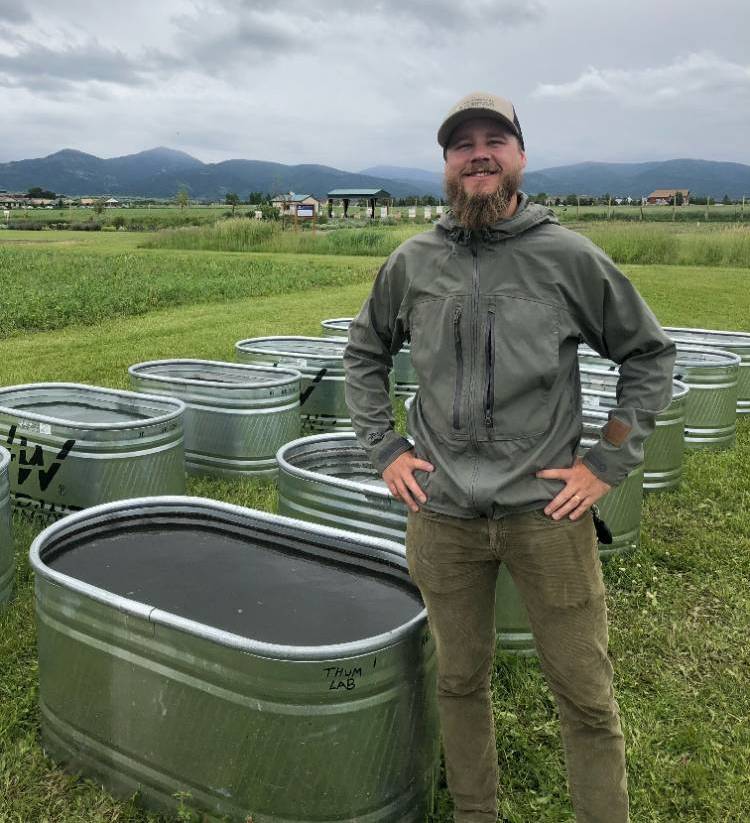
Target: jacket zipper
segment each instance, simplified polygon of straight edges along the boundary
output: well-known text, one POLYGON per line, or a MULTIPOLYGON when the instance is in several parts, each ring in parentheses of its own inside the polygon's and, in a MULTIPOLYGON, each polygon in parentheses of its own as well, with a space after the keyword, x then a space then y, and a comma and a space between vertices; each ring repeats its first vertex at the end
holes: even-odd
POLYGON ((453 322, 454 342, 456 361, 456 379, 453 403, 453 428, 457 431, 460 427, 460 411, 463 389, 463 354, 460 323, 462 314, 461 306, 460 305, 455 308, 453 322))
POLYGON ((475 377, 478 369, 477 362, 479 354, 480 338, 478 326, 480 278, 478 255, 478 247, 472 243, 471 250, 473 266, 472 277, 472 298, 471 323, 471 338, 470 355, 471 359, 470 372, 469 395, 470 401, 468 405, 469 409, 468 421, 470 442, 476 447, 478 446, 477 425, 475 406, 471 399, 475 397, 475 377))
POLYGON ((485 387, 484 410, 484 422, 486 427, 491 428, 494 424, 493 416, 494 400, 494 328, 495 314, 494 309, 490 309, 487 314, 487 325, 485 341, 485 387))

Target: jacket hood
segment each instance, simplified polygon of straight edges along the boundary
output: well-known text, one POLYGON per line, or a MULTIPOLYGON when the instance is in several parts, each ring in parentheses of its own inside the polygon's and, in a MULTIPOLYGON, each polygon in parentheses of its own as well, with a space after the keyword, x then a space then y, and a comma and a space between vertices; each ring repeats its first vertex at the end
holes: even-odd
POLYGON ((475 232, 468 230, 459 224, 452 212, 448 212, 443 215, 437 225, 437 230, 444 232, 451 241, 465 245, 473 239, 477 239, 484 242, 495 242, 510 237, 519 235, 541 224, 548 223, 555 224, 559 222, 550 208, 530 202, 526 193, 519 192, 519 205, 513 216, 481 229, 475 232))

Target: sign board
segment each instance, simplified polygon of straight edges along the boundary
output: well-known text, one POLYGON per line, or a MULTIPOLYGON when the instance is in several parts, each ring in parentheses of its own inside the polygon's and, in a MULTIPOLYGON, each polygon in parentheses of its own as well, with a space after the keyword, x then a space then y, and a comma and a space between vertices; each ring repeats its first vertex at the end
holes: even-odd
POLYGON ((11 212, 7 209, 3 211, 3 214, 6 220, 9 220, 11 212))
POLYGON ((442 216, 443 214, 443 205, 439 205, 435 207, 435 212, 437 216, 442 216))
POLYGON ((254 210, 254 218, 257 220, 261 220, 263 216, 262 211, 258 210, 254 210))
POLYGON ((414 207, 410 207, 408 211, 408 215, 410 219, 415 219, 416 217, 416 208, 414 207))
POLYGON ((388 216, 388 207, 386 206, 381 206, 380 209, 380 217, 383 218, 387 218, 388 216))
POLYGON ((424 215, 425 219, 431 219, 432 214, 431 209, 429 206, 424 208, 424 215))
POLYGON ((297 207, 297 216, 301 218, 310 218, 314 217, 314 205, 302 205, 302 204, 297 207))

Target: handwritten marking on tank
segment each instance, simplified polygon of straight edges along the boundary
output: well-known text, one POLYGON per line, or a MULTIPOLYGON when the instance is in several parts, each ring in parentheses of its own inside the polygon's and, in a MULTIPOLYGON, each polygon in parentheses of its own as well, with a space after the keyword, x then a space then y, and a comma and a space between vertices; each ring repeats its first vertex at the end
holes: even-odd
POLYGON ((328 370, 325 366, 319 370, 314 377, 310 385, 300 395, 300 405, 304 405, 304 404, 317 385, 324 377, 328 370))
POLYGON ((324 669, 324 679, 329 681, 328 690, 336 691, 343 689, 350 691, 354 689, 357 684, 356 679, 362 677, 362 667, 356 667, 348 669, 344 667, 337 667, 328 667, 324 669))
POLYGON ((45 455, 43 447, 39 444, 29 443, 27 437, 21 436, 16 440, 18 429, 15 424, 10 427, 6 441, 7 445, 11 454, 11 462, 17 463, 17 477, 18 487, 23 486, 35 470, 40 491, 45 492, 76 443, 75 439, 66 440, 49 467, 45 467, 45 455))

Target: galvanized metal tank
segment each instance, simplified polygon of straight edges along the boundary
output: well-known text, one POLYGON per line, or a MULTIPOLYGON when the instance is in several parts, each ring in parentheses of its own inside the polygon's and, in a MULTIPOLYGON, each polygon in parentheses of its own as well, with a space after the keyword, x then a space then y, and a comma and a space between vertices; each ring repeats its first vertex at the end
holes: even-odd
POLYGON ((279 447, 300 435, 299 397, 301 375, 295 370, 193 359, 176 359, 144 362, 132 366, 128 369, 133 390, 180 398, 186 405, 184 420, 186 469, 191 473, 217 475, 228 477, 276 475, 277 469, 275 454, 279 447))
MULTIPOLYGON (((672 400, 669 406, 656 417, 654 431, 644 444, 644 474, 643 487, 645 492, 667 490, 678 487, 681 481, 684 450, 684 421, 686 404, 689 387, 674 379, 672 386, 672 400)), ((619 373, 585 364, 580 370, 580 379, 582 390, 582 404, 588 415, 601 419, 603 425, 607 420, 609 410, 616 406, 616 387, 619 373)))
MULTIPOLYGON (((280 449, 277 456, 279 467, 279 510, 282 514, 375 537, 385 537, 403 544, 405 539, 407 512, 405 505, 391 496, 389 491, 353 434, 336 433, 311 436, 291 442, 280 449)), ((497 643, 501 649, 528 654, 534 653, 534 645, 525 609, 506 567, 502 567, 496 590, 496 621, 497 643)))
POLYGON ((737 399, 736 414, 750 414, 750 333, 746 332, 674 327, 665 327, 664 331, 674 341, 681 344, 704 346, 734 353, 740 357, 740 366, 738 374, 737 399))
MULTIPOLYGON (((611 544, 599 544, 599 556, 604 560, 614 555, 633 550, 639 545, 644 476, 644 465, 640 464, 617 486, 599 500, 597 505, 603 519, 610 529, 613 539, 611 544)), ((601 429, 607 418, 598 414, 592 414, 585 408, 583 414, 583 434, 579 449, 581 456, 599 441, 601 429)))
POLYGON ((705 448, 713 450, 734 448, 736 437, 737 382, 741 357, 733 353, 705 347, 690 346, 678 343, 675 370, 675 376, 690 387, 686 405, 685 420, 685 446, 692 449, 705 448))
POLYGON ((11 500, 14 506, 45 521, 99 503, 147 494, 179 494, 185 491, 183 428, 184 403, 176 399, 70 383, 39 383, 0 388, 0 439, 13 456, 10 471, 11 500))
POLYGON ((8 473, 10 462, 10 453, 0 446, 0 607, 9 600, 12 594, 15 570, 14 549, 11 526, 10 493, 9 477, 8 473))
POLYGON ((235 346, 235 356, 239 362, 295 369, 301 373, 300 412, 302 432, 317 432, 351 430, 351 421, 344 394, 344 380, 343 355, 346 341, 341 339, 328 339, 300 336, 271 336, 238 341, 235 346))
MULTIPOLYGON (((703 448, 718 450, 733 448, 736 437, 737 382, 741 357, 733 353, 710 348, 677 343, 677 355, 674 370, 674 377, 689 387, 685 409, 685 447, 690 449, 703 448)), ((579 351, 579 365, 591 365, 616 371, 619 367, 611 361, 601 358, 588 347, 580 346, 579 351)))
MULTIPOLYGON (((395 381, 395 393, 400 396, 407 396, 415 393, 418 388, 418 377, 413 367, 409 345, 405 343, 399 352, 393 356, 393 370, 395 381)), ((347 338, 349 326, 354 318, 338 318, 325 320, 321 322, 323 330, 323 336, 347 338)))
POLYGON ((363 821, 421 823, 429 809, 438 760, 438 729, 435 696, 435 657, 421 600, 409 580, 402 546, 202 498, 142 498, 100 506, 68 517, 43 531, 31 546, 30 561, 35 573, 42 739, 47 753, 71 770, 95 777, 117 794, 138 795, 147 806, 175 810, 179 796, 188 796, 188 804, 223 819, 264 823, 363 821))

